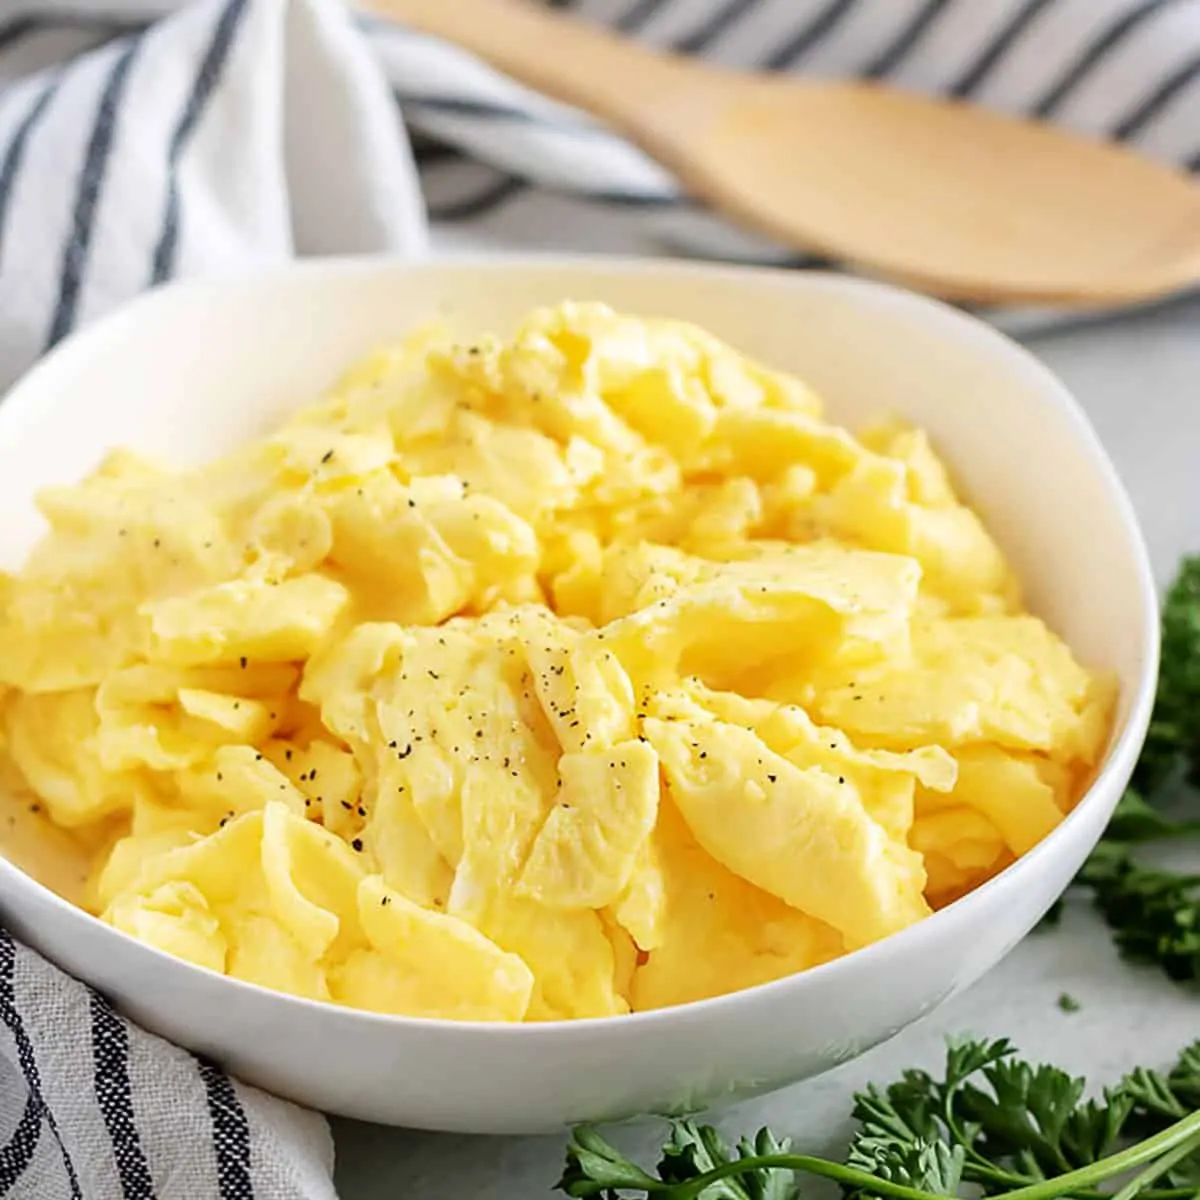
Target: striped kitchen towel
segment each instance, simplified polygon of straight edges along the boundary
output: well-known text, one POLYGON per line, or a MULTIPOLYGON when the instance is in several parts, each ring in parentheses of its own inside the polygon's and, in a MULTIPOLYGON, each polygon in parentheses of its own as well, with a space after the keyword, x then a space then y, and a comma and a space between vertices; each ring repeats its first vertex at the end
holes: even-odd
MULTIPOLYGON (((566 249, 617 252, 684 251, 723 258, 803 264, 805 260, 730 228, 693 203, 662 168, 587 116, 531 92, 444 43, 352 14, 337 0, 0 0, 0 388, 71 330, 160 281, 308 255, 379 250, 411 255, 440 250, 566 249)), ((560 0, 558 5, 666 47, 736 65, 820 75, 858 75, 965 98, 1133 143, 1146 152, 1200 171, 1200 0, 560 0)), ((0 1195, 26 1200, 314 1199, 333 1196, 328 1132, 321 1119, 228 1080, 215 1066, 127 1024, 90 988, 67 978, 0 930, 0 1195)))
POLYGON ((426 247, 426 226, 419 188, 396 105, 373 51, 338 0, 198 0, 154 19, 162 5, 131 0, 0 0, 0 387, 73 328, 154 284, 171 278, 252 266, 297 255, 384 250, 415 255, 426 247))
POLYGON ((331 1136, 323 1118, 228 1079, 212 1062, 171 1045, 125 1021, 94 990, 64 975, 0 928, 0 1196, 27 1200, 334 1200, 331 1136))

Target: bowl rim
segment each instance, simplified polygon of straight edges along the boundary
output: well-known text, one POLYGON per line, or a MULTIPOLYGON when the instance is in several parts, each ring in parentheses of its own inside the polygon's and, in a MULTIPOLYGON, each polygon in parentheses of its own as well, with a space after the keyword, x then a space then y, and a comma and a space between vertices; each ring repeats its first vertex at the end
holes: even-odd
POLYGON ((304 997, 235 978, 178 957, 125 933, 72 903, 0 854, 0 876, 75 920, 91 934, 115 938, 132 950, 161 960, 164 969, 222 981, 232 998, 243 993, 311 1016, 426 1034, 551 1043, 577 1034, 608 1037, 721 1014, 751 1001, 868 968, 875 959, 893 953, 919 954, 921 941, 985 908, 993 895, 1038 868, 1111 778, 1131 773, 1149 725, 1159 668, 1160 646, 1158 597, 1147 546, 1129 494, 1083 408, 1060 378, 1019 342, 975 316, 942 301, 884 282, 831 272, 704 262, 668 257, 533 252, 508 255, 465 253, 416 260, 377 254, 346 255, 246 267, 196 279, 174 281, 137 296, 65 338, 0 394, 0 436, 14 425, 45 414, 43 390, 53 391, 57 376, 138 321, 144 312, 192 293, 202 296, 244 287, 280 285, 297 277, 336 280, 395 273, 447 273, 497 275, 545 270, 577 271, 599 277, 660 274, 704 277, 739 284, 765 281, 775 286, 831 290, 901 304, 938 322, 948 335, 962 334, 1022 362, 1045 405, 1056 408, 1106 484, 1130 549, 1145 619, 1138 635, 1143 666, 1123 726, 1110 737, 1109 747, 1086 790, 1060 824, 1028 851, 983 884, 907 928, 821 964, 751 987, 662 1008, 605 1016, 517 1022, 469 1020, 384 1013, 304 997))

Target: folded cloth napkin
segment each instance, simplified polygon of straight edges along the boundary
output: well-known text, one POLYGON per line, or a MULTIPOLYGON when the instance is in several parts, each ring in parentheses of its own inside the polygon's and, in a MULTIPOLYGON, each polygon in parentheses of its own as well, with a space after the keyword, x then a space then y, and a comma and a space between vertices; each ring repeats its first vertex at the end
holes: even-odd
MULTIPOLYGON (((308 255, 378 251, 417 256, 428 248, 425 208, 405 129, 412 135, 438 250, 528 248, 648 252, 668 248, 727 258, 802 262, 707 215, 656 164, 587 116, 529 91, 450 46, 375 20, 354 17, 336 0, 5 0, 0 5, 0 388, 75 327, 158 282, 308 255)), ((730 64, 824 75, 861 75, 969 99, 1131 142, 1150 153, 1200 171, 1200 0, 705 0, 559 0, 565 6, 656 43, 730 64)), ((128 1024, 88 987, 66 977, 0 930, 0 1195, 29 1199, 312 1200, 332 1196, 330 1141, 323 1120, 226 1078, 217 1067, 128 1024)))

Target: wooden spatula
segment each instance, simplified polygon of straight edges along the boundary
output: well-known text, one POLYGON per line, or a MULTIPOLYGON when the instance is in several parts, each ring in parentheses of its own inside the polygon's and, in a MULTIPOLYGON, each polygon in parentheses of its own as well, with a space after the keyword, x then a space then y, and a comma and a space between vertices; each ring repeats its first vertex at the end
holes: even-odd
POLYGON ((1200 283, 1200 187, 1184 174, 1115 146, 957 103, 923 97, 871 84, 814 82, 733 72, 658 52, 521 0, 366 0, 367 9, 459 44, 513 77, 605 120, 672 170, 690 190, 726 214, 781 241, 948 298, 977 302, 1091 305, 1136 302, 1200 283))

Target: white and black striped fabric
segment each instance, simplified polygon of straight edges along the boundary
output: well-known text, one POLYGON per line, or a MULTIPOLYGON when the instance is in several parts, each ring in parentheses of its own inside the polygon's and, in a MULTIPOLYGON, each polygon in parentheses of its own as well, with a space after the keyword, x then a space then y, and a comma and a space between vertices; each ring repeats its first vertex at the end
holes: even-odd
MULTIPOLYGON (((560 249, 691 254, 806 266, 812 261, 730 228, 695 204, 660 167, 589 117, 521 87, 454 48, 395 26, 359 17, 334 0, 0 0, 0 389, 71 330, 157 282, 303 255, 380 250, 414 256, 433 249, 560 249)), ((732 65, 825 76, 864 76, 1037 116, 1121 140, 1200 173, 1200 0, 558 0, 556 5, 658 44, 732 65)), ((230 1081, 219 1069, 124 1022, 103 999, 17 944, 0 927, 0 1195, 25 1200, 314 1200, 333 1196, 329 1135, 322 1119, 230 1081)))
POLYGON ((63 975, 0 928, 0 1196, 33 1200, 334 1200, 331 1138, 324 1118, 230 1080, 217 1066, 130 1025, 95 991, 63 975))
POLYGON ((249 266, 301 254, 368 251, 423 252, 427 243, 422 200, 398 111, 373 49, 337 0, 198 0, 162 15, 164 5, 137 0, 0 0, 0 387, 73 328, 148 287, 174 277, 249 266))

